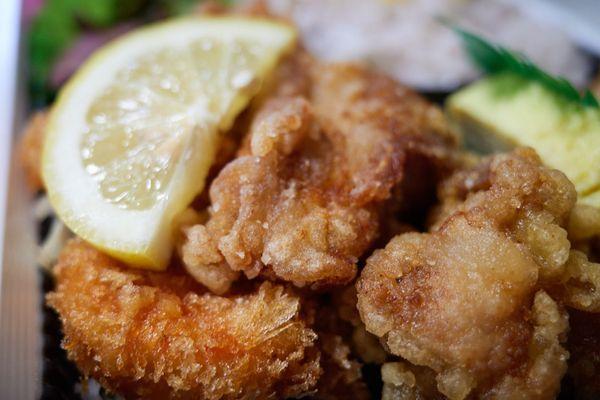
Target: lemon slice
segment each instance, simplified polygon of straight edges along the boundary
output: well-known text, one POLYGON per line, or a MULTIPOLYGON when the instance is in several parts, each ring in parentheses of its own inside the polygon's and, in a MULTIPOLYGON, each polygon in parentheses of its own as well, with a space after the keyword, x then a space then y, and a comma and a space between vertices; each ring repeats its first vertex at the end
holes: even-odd
POLYGON ((172 249, 172 221, 203 188, 207 172, 215 156, 220 132, 229 128, 236 116, 259 90, 262 82, 275 67, 279 58, 294 45, 296 34, 293 28, 284 24, 262 19, 235 17, 189 17, 141 28, 108 45, 94 54, 62 90, 50 116, 42 163, 43 175, 49 198, 57 213, 70 229, 89 242, 116 257, 135 266, 162 270, 168 263, 172 249))

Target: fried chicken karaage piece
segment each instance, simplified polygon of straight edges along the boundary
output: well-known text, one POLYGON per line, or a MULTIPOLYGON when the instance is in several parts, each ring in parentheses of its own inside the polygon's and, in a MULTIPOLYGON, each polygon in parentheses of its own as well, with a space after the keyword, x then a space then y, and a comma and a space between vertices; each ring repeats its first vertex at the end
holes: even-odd
POLYGON ((367 363, 380 365, 384 363, 388 357, 387 353, 379 342, 377 337, 366 331, 364 324, 360 317, 357 307, 357 295, 355 285, 350 285, 342 289, 339 289, 332 293, 334 312, 340 320, 346 323, 351 328, 346 331, 346 336, 351 338, 351 346, 354 352, 362 362, 367 363))
POLYGON ((299 297, 281 286, 265 283, 228 297, 221 297, 209 293, 186 274, 173 267, 165 274, 124 268, 121 264, 79 240, 73 240, 66 246, 55 269, 57 287, 55 291, 48 295, 48 303, 59 313, 65 336, 63 347, 84 375, 98 380, 104 387, 127 398, 162 399, 252 399, 293 397, 313 392, 322 373, 316 334, 305 321, 299 297))
POLYGON ((600 208, 581 204, 577 204, 572 210, 567 229, 569 238, 573 247, 585 253, 587 257, 595 262, 600 262, 600 208))
POLYGON ((29 121, 21 138, 18 147, 19 158, 26 175, 26 180, 30 189, 33 191, 43 190, 44 186, 41 174, 41 165, 42 149, 45 136, 45 129, 48 118, 49 111, 41 111, 33 115, 29 121))
POLYGON ((371 398, 361 372, 362 364, 353 348, 352 337, 353 325, 341 318, 337 305, 330 293, 318 294, 304 289, 304 295, 311 299, 314 316, 314 323, 313 328, 319 337, 318 344, 321 351, 321 364, 323 368, 323 374, 317 386, 317 392, 312 398, 323 400, 350 399, 366 400, 371 398))
POLYGON ((556 395, 566 368, 567 352, 562 345, 568 329, 567 313, 542 289, 547 287, 550 294, 562 279, 571 254, 565 226, 576 199, 574 187, 561 172, 544 167, 532 149, 520 149, 511 153, 492 157, 475 169, 459 173, 448 180, 449 187, 442 188, 442 198, 449 197, 430 233, 410 233, 398 236, 369 258, 357 284, 359 312, 368 330, 381 338, 391 353, 402 357, 415 365, 426 366, 435 371, 438 390, 450 399, 473 397, 546 399, 556 395))
MULTIPOLYGON (((497 378, 492 388, 474 390, 468 398, 514 399, 544 399, 553 398, 557 393, 559 383, 556 376, 564 374, 566 359, 569 355, 558 343, 557 336, 563 335, 567 326, 567 318, 564 312, 556 313, 556 304, 544 292, 540 291, 536 294, 531 315, 535 325, 530 346, 528 353, 531 358, 528 363, 520 366, 509 374, 497 378)), ((460 381, 464 377, 460 371, 450 372, 446 377, 446 384, 432 368, 414 365, 406 362, 391 362, 383 365, 381 370, 383 383, 382 400, 429 400, 453 398, 449 393, 442 394, 440 390, 448 389, 457 384, 462 385, 460 381)))
POLYGON ((350 283, 357 273, 356 262, 376 238, 384 204, 394 195, 397 204, 417 203, 436 181, 453 165, 454 139, 446 128, 440 111, 412 92, 383 76, 359 67, 347 65, 321 66, 312 61, 303 61, 303 68, 297 68, 298 62, 285 65, 294 81, 290 84, 285 76, 257 113, 239 156, 223 169, 210 187, 210 217, 207 223, 186 228, 181 252, 184 264, 199 281, 217 293, 225 293, 236 278, 235 272, 241 272, 251 279, 259 275, 317 289, 350 283), (421 184, 403 185, 406 176, 422 175, 421 184))
POLYGON ((319 343, 322 353, 321 364, 324 372, 318 384, 316 393, 312 398, 320 400, 336 400, 346 399, 367 400, 371 398, 366 385, 362 378, 361 365, 354 357, 349 344, 344 336, 331 333, 332 332, 319 332, 319 343))
MULTIPOLYGON (((577 203, 569 209, 567 219, 558 220, 558 224, 548 213, 531 213, 528 224, 521 224, 516 231, 516 240, 528 244, 538 264, 542 266, 540 270, 540 285, 555 298, 574 308, 590 312, 600 312, 600 266, 598 262, 598 247, 600 239, 600 209, 577 203)), ((441 185, 438 196, 442 201, 430 215, 431 230, 439 229, 453 213, 462 212, 471 207, 472 197, 477 201, 478 197, 474 193, 488 189, 490 185, 491 158, 475 166, 456 173, 441 185)))
POLYGON ((600 399, 600 381, 598 378, 600 375, 600 314, 596 313, 595 314, 584 312, 577 310, 569 310, 569 317, 570 329, 567 347, 570 353, 568 374, 573 383, 573 389, 577 399, 584 400, 600 399))

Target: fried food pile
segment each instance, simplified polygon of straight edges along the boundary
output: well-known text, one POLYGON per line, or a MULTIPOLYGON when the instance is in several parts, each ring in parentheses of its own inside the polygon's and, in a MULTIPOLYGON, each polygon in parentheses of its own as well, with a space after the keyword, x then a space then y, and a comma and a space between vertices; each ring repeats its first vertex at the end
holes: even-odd
MULTIPOLYGON (((343 64, 322 64, 300 50, 284 61, 271 82, 225 137, 207 188, 178 222, 179 249, 166 273, 131 269, 76 238, 66 245, 54 270, 56 289, 46 299, 62 318, 64 347, 84 377, 97 379, 109 392, 133 399, 255 399, 308 397, 318 399, 454 399, 503 398, 554 399, 567 381, 581 398, 597 398, 600 332, 589 325, 600 317, 600 210, 578 205, 574 188, 563 173, 545 167, 532 149, 523 149, 482 159, 462 152, 439 109, 400 84, 363 66, 343 64)), ((23 153, 32 184, 39 189, 35 149, 23 153)), ((35 118, 26 142, 41 142, 43 117, 35 118)))
POLYGON ((377 238, 382 219, 395 207, 414 208, 432 194, 434 183, 450 169, 454 161, 453 147, 454 139, 445 126, 440 112, 414 93, 380 74, 353 65, 321 65, 301 55, 283 67, 281 81, 257 111, 235 159, 225 166, 211 184, 209 215, 207 223, 187 227, 181 250, 183 262, 193 276, 216 293, 225 293, 242 272, 248 280, 259 276, 289 282, 299 287, 323 288, 350 283, 356 277, 358 260, 377 238), (431 185, 410 185, 410 181, 420 178, 431 185))

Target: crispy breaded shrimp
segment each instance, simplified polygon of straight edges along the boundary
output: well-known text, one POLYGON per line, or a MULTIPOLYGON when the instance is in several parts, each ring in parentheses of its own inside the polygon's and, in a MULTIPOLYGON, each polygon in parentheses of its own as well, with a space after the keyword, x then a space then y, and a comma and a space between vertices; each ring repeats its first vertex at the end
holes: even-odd
POLYGON ((475 190, 454 203, 430 233, 409 233, 398 236, 368 259, 357 285, 359 310, 368 330, 381 338, 390 352, 418 365, 426 366, 436 371, 437 389, 450 399, 462 399, 468 396, 502 398, 516 397, 545 399, 557 394, 566 366, 567 352, 561 345, 568 328, 566 312, 540 287, 552 288, 563 276, 571 252, 564 227, 575 200, 574 187, 561 172, 543 167, 533 150, 521 149, 509 154, 495 156, 476 169, 477 173, 458 173, 467 179, 451 178, 448 182, 465 181, 475 190))
POLYGON ((264 283, 244 294, 221 297, 208 293, 190 277, 173 267, 166 273, 155 273, 124 268, 121 264, 78 240, 69 243, 62 253, 56 269, 56 290, 48 296, 48 302, 60 315, 65 336, 63 347, 85 376, 93 377, 109 390, 129 398, 159 399, 254 399, 295 397, 313 391, 321 374, 315 333, 302 318, 300 298, 280 286, 264 283))

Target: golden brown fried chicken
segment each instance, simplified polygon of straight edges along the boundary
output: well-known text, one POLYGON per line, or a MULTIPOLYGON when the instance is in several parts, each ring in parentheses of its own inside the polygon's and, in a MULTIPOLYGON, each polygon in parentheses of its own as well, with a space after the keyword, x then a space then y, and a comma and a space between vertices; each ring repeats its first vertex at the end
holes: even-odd
POLYGON ((564 269, 562 274, 557 281, 549 289, 554 297, 561 299, 564 303, 576 309, 596 313, 600 313, 600 263, 591 262, 588 258, 585 253, 575 250, 571 250, 567 261, 564 265, 564 269))
POLYGON ((185 265, 199 281, 217 293, 225 293, 240 271, 250 278, 261 275, 315 288, 349 283, 356 275, 356 261, 375 240, 384 205, 393 195, 403 207, 419 202, 454 161, 454 140, 445 127, 440 111, 415 94, 385 77, 356 66, 342 65, 323 66, 304 61, 302 72, 291 63, 283 67, 293 73, 292 85, 284 76, 256 116, 239 156, 225 167, 210 187, 211 208, 209 222, 186 228, 181 251, 185 265), (423 176, 419 184, 405 185, 405 177, 423 176), (302 80, 297 73, 308 75, 302 80))
MULTIPOLYGON (((600 265, 597 261, 597 246, 600 239, 600 209, 580 204, 573 205, 569 201, 568 218, 555 219, 546 212, 529 213, 528 224, 520 224, 515 231, 515 240, 522 242, 526 242, 540 267, 540 284, 556 298, 574 308, 591 312, 600 312, 600 265)), ((430 215, 431 230, 437 230, 453 214, 472 207, 471 203, 476 203, 481 196, 478 192, 487 190, 490 186, 490 177, 492 158, 488 158, 476 166, 457 172, 441 185, 438 196, 442 201, 430 215)))
POLYGON ((440 400, 446 398, 436 389, 435 373, 430 369, 426 367, 419 367, 402 362, 390 362, 382 365, 381 372, 383 384, 382 400, 440 400))
POLYGON ((32 191, 42 190, 44 186, 41 174, 41 163, 42 149, 45 136, 45 129, 48 118, 48 111, 42 111, 37 113, 30 119, 20 140, 18 150, 21 163, 25 171, 27 183, 32 191))
MULTIPOLYGON (((564 334, 567 324, 566 312, 556 313, 556 304, 541 290, 536 294, 531 316, 535 325, 528 353, 531 360, 505 375, 496 377, 491 388, 479 388, 470 393, 469 398, 502 399, 548 399, 556 396, 559 384, 555 376, 564 374, 566 360, 568 353, 559 345, 557 337, 564 334)), ((428 400, 452 398, 456 393, 443 395, 440 391, 465 384, 461 380, 465 378, 459 370, 451 372, 442 378, 432 368, 414 365, 404 362, 393 362, 382 365, 383 400, 428 400)))
POLYGON ((572 211, 567 228, 569 237, 573 247, 585 253, 587 257, 596 262, 600 262, 600 208, 581 204, 577 204, 572 211))
POLYGON ((312 329, 316 331, 318 336, 318 344, 321 351, 321 365, 323 369, 323 373, 317 387, 317 391, 311 398, 323 400, 330 400, 350 398, 354 398, 358 400, 369 399, 370 395, 363 379, 361 369, 362 365, 352 347, 351 335, 353 330, 352 324, 342 319, 338 310, 338 306, 330 293, 318 294, 304 289, 303 297, 307 305, 313 311, 314 324, 312 329))
POLYGON ((589 89, 593 92, 596 97, 600 97, 600 74, 598 74, 595 78, 591 85, 589 89))
POLYGON ((468 396, 500 398, 548 398, 557 394, 568 354, 561 344, 568 328, 567 314, 541 287, 553 288, 563 277, 570 254, 570 246, 564 227, 576 197, 573 186, 561 172, 543 167, 533 150, 521 149, 509 154, 492 157, 474 170, 459 173, 447 181, 454 189, 441 189, 453 194, 430 234, 409 233, 395 237, 386 247, 369 258, 357 284, 359 312, 368 330, 381 338, 391 353, 402 357, 414 364, 429 367, 435 371, 438 390, 451 399, 462 399, 468 396))
POLYGON ((341 335, 333 334, 329 332, 319 332, 319 343, 322 354, 321 363, 324 372, 319 381, 317 391, 313 397, 314 399, 323 400, 336 400, 347 399, 366 400, 371 397, 362 378, 361 369, 361 364, 354 359, 350 347, 345 338, 341 335))
POLYGON ((265 283, 246 293, 223 297, 208 293, 190 277, 173 268, 166 273, 156 273, 129 269, 79 240, 74 240, 65 248, 55 269, 57 286, 55 291, 48 296, 48 302, 60 315, 65 336, 63 344, 70 359, 74 361, 85 376, 93 377, 109 390, 123 395, 127 398, 162 399, 251 399, 295 397, 313 391, 321 374, 317 336, 304 320, 299 297, 280 286, 265 283))

